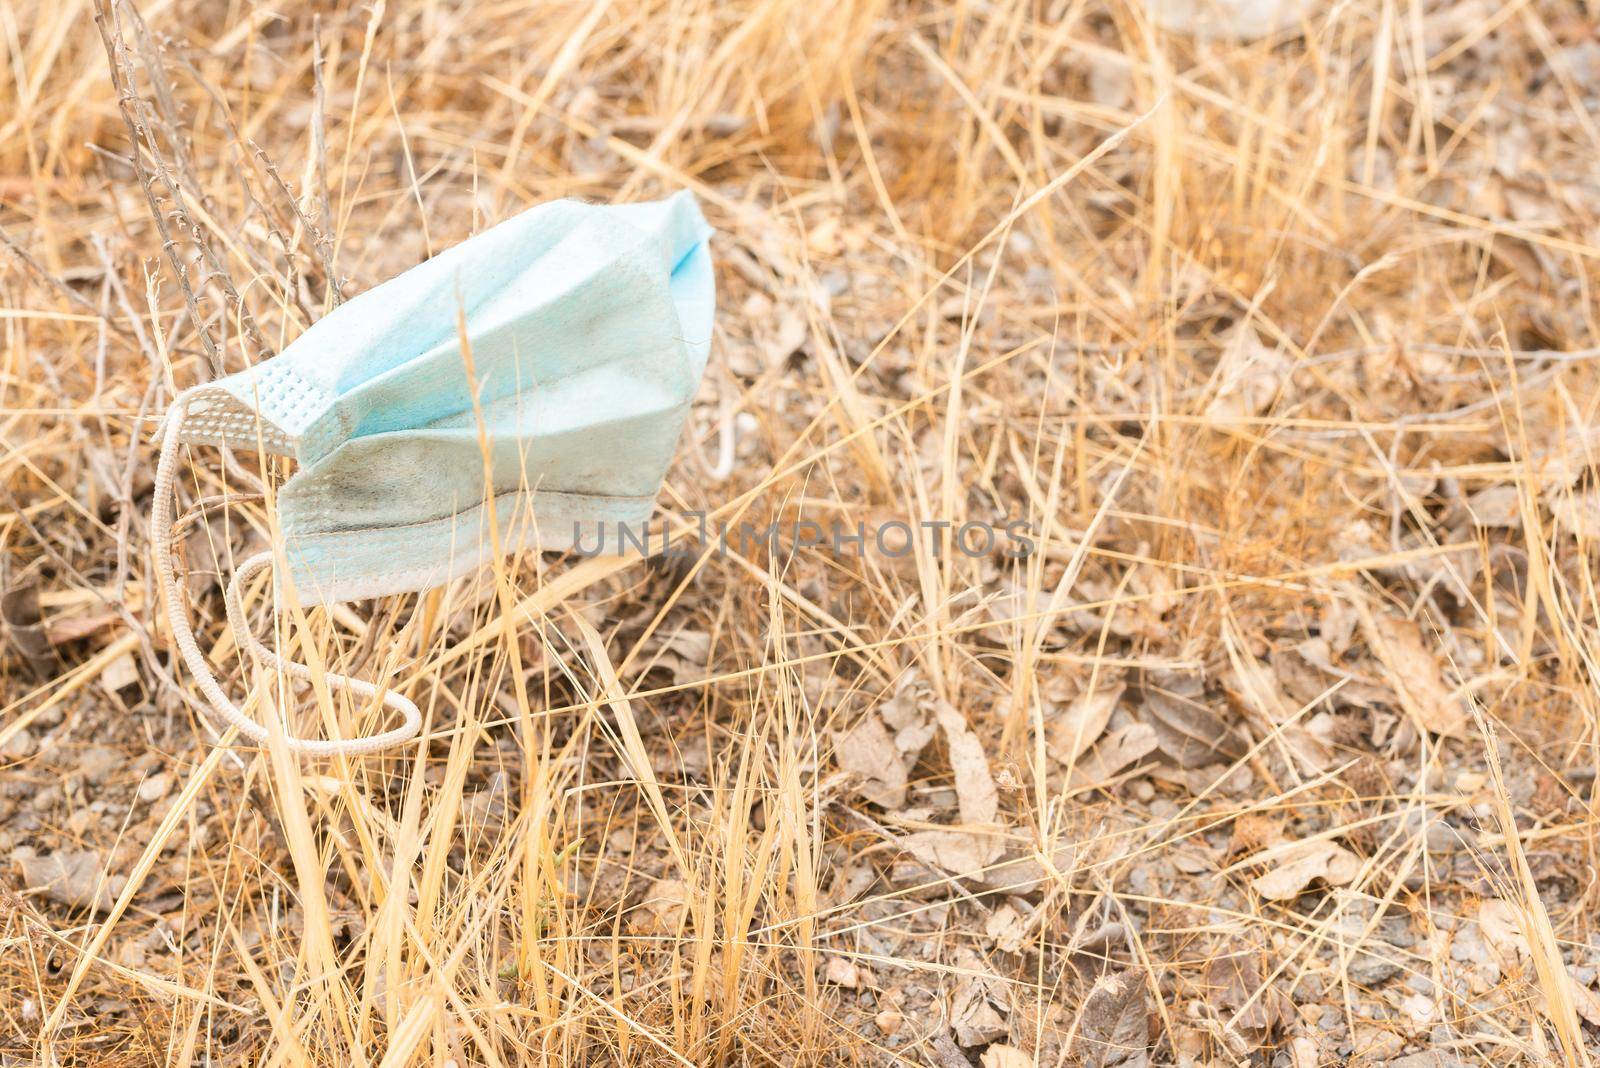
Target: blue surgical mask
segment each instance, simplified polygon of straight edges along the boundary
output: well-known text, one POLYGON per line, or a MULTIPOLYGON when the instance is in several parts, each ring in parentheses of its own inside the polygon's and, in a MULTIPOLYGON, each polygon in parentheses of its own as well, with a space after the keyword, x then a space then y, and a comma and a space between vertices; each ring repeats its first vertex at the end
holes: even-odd
MULTIPOLYGON (((428 589, 482 567, 496 543, 501 550, 558 549, 602 540, 604 527, 641 526, 649 517, 707 359, 715 301, 707 225, 688 192, 662 201, 612 207, 564 200, 541 205, 460 244, 335 309, 277 356, 240 373, 187 391, 174 402, 164 436, 153 515, 157 560, 178 645, 214 711, 260 742, 267 733, 226 700, 195 644, 172 572, 169 544, 177 446, 206 443, 292 456, 300 467, 276 495, 288 579, 301 601, 330 603, 428 589)), ((383 700, 407 717, 401 728, 351 742, 288 739, 291 748, 311 752, 371 752, 414 736, 419 716, 403 697, 389 692, 383 700)), ((300 665, 283 664, 243 630, 237 590, 246 576, 271 564, 271 553, 242 564, 229 589, 229 615, 259 657, 296 675, 308 674, 300 665)), ((372 686, 329 674, 329 681, 372 697, 372 686)))

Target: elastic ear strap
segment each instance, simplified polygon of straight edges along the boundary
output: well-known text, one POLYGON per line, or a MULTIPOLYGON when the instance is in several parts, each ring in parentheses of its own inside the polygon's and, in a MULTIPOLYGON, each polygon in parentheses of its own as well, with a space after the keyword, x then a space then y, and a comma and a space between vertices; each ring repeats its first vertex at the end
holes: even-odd
MULTIPOLYGON (((180 395, 167 415, 155 479, 151 517, 156 567, 166 601, 167 614, 176 645, 212 711, 246 737, 266 745, 270 733, 231 702, 221 688, 197 644, 174 572, 171 547, 176 466, 186 402, 180 395)), ((383 692, 382 703, 405 717, 401 726, 379 735, 349 740, 319 740, 285 736, 283 741, 291 752, 327 755, 363 755, 397 746, 413 738, 420 731, 421 717, 417 706, 398 692, 383 692)), ((271 551, 250 556, 236 571, 226 591, 227 613, 236 638, 245 644, 257 659, 296 678, 311 680, 315 677, 307 666, 282 660, 249 630, 239 594, 244 580, 259 571, 271 567, 271 551)), ((380 694, 375 685, 328 671, 323 675, 330 688, 338 688, 367 699, 380 694)))

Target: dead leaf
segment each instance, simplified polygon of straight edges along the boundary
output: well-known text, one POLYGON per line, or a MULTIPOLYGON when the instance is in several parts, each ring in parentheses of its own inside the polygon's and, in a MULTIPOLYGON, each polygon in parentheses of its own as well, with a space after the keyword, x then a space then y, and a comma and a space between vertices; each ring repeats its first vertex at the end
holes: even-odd
POLYGON ((989 1046, 980 1056, 980 1068, 1031 1068, 1035 1063, 1034 1059, 1015 1047, 1001 1043, 996 1043, 989 1046))
POLYGON ((1033 893, 1045 886, 1069 878, 1079 865, 1078 851, 1073 846, 1063 845, 1057 847, 1048 858, 1048 865, 1039 854, 1028 853, 1007 859, 974 876, 973 880, 988 890, 1021 896, 1033 893))
POLYGON ((1600 1027, 1600 998, 1594 991, 1580 983, 1568 974, 1568 980, 1575 1006, 1580 1016, 1592 1026, 1600 1027))
POLYGON ((1242 647, 1242 641, 1229 634, 1230 666, 1221 677, 1224 692, 1244 709, 1260 716, 1273 725, 1280 725, 1292 719, 1297 711, 1294 704, 1285 699, 1276 671, 1242 647))
POLYGON ((957 951, 953 965, 963 973, 950 1000, 949 1011, 950 1025, 960 1046, 970 1047, 992 1042, 1007 1035, 1010 1029, 999 1010, 1008 1006, 1005 1000, 1003 984, 973 950, 963 948, 957 951))
POLYGON ((1131 968, 1117 973, 1100 975, 1083 1002, 1074 1052, 1082 1065, 1097 1068, 1118 1064, 1149 1046, 1149 1030, 1146 985, 1142 976, 1131 968))
POLYGON ((1255 329, 1247 322, 1241 322, 1228 333, 1214 376, 1215 392, 1207 408, 1207 416, 1220 419, 1258 416, 1267 411, 1288 377, 1294 362, 1278 347, 1269 347, 1262 343, 1255 329))
POLYGON ((1532 949, 1522 925, 1516 906, 1502 899, 1493 898, 1483 900, 1479 906, 1477 919, 1484 942, 1505 962, 1514 963, 1519 959, 1531 959, 1532 949))
POLYGON ((694 679, 703 678, 709 670, 711 657, 711 637, 707 632, 684 628, 674 633, 661 642, 660 651, 652 658, 652 670, 664 671, 674 680, 694 679))
POLYGON ((1600 491, 1592 490, 1581 494, 1570 494, 1562 493, 1551 498, 1549 502, 1552 515, 1561 526, 1578 537, 1591 541, 1600 540, 1600 491))
POLYGON ((936 716, 945 733, 956 787, 958 806, 963 829, 917 831, 902 840, 904 847, 924 863, 957 875, 971 875, 993 862, 1002 852, 1003 844, 998 835, 988 831, 998 816, 998 793, 982 744, 960 713, 952 706, 941 702, 936 707, 936 716))
POLYGON ((1017 953, 1027 935, 1027 925, 1021 913, 1010 904, 1001 904, 990 916, 985 923, 985 934, 994 941, 996 948, 1007 953, 1017 953))
POLYGON ((983 870, 1000 855, 1003 845, 997 836, 979 832, 936 829, 915 832, 904 837, 901 842, 904 848, 923 863, 957 876, 983 879, 983 870))
POLYGON ((994 823, 998 814, 998 794, 982 744, 960 713, 952 706, 941 702, 935 713, 945 733, 955 782, 961 819, 967 825, 994 823))
POLYGON ((1471 522, 1479 528, 1507 529, 1520 527, 1522 523, 1521 506, 1521 490, 1515 484, 1496 484, 1477 491, 1466 499, 1465 504, 1471 522))
POLYGON ((1100 741, 1074 769, 1070 784, 1075 790, 1108 782, 1124 769, 1155 752, 1159 744, 1159 737, 1155 728, 1145 723, 1133 723, 1117 729, 1100 741))
POLYGON ((1123 685, 1112 688, 1085 692, 1073 700, 1052 716, 1046 727, 1046 747, 1052 757, 1061 764, 1071 766, 1097 741, 1105 729, 1113 712, 1126 690, 1123 685))
POLYGON ((848 989, 857 989, 861 984, 860 970, 854 962, 846 958, 835 956, 826 957, 824 972, 824 981, 848 989))
POLYGON ((75 908, 90 908, 102 912, 110 909, 126 883, 126 877, 105 872, 105 856, 93 850, 63 850, 41 856, 25 846, 13 852, 13 859, 21 869, 26 888, 31 891, 41 891, 50 900, 75 908))
POLYGON ((1284 1007, 1277 990, 1270 988, 1264 990, 1256 950, 1251 947, 1239 951, 1220 953, 1208 962, 1205 973, 1207 999, 1227 1012, 1227 1024, 1259 1045, 1268 1035, 1281 1019, 1284 1007))
POLYGON ((680 934, 690 898, 688 885, 680 879, 662 878, 652 884, 644 899, 630 917, 630 924, 635 931, 642 934, 675 935, 680 934))
POLYGON ((1270 869, 1253 881, 1252 886, 1259 895, 1270 900, 1292 900, 1313 881, 1319 878, 1333 886, 1349 885, 1360 873, 1361 861, 1356 854, 1332 841, 1324 839, 1298 844, 1286 850, 1276 848, 1267 850, 1260 859, 1271 864, 1270 869))
POLYGON ((848 731, 835 733, 835 753, 839 768, 854 777, 857 791, 864 799, 894 812, 904 807, 908 780, 905 759, 876 712, 869 712, 848 731))
POLYGON ((1245 746, 1229 723, 1205 703, 1203 685, 1194 676, 1163 674, 1153 676, 1143 689, 1141 705, 1145 721, 1155 728, 1160 750, 1179 767, 1195 767, 1217 762, 1230 763, 1244 754, 1245 746))
POLYGON ((1463 700, 1445 680, 1439 660, 1425 643, 1418 625, 1410 619, 1362 611, 1363 629, 1373 653, 1384 666, 1401 706, 1421 729, 1445 737, 1458 738, 1463 735, 1468 716, 1463 700))
POLYGON ((1231 665, 1222 678, 1223 687, 1228 696, 1249 714, 1258 717, 1265 732, 1276 737, 1294 758, 1303 771, 1314 774, 1326 770, 1333 762, 1333 751, 1328 745, 1308 731, 1306 726, 1294 721, 1300 712, 1300 703, 1287 698, 1275 667, 1259 660, 1230 631, 1229 650, 1231 665))
POLYGON ((113 695, 139 682, 140 678, 136 662, 130 653, 124 653, 110 661, 100 673, 99 682, 103 689, 113 695))
POLYGON ((61 616, 53 618, 45 625, 46 638, 51 645, 61 645, 93 636, 102 630, 122 622, 122 618, 118 613, 106 611, 97 613, 61 616))
POLYGON ((0 636, 4 637, 6 646, 18 655, 37 677, 46 677, 54 671, 55 655, 42 626, 37 587, 31 582, 6 589, 0 596, 0 636))

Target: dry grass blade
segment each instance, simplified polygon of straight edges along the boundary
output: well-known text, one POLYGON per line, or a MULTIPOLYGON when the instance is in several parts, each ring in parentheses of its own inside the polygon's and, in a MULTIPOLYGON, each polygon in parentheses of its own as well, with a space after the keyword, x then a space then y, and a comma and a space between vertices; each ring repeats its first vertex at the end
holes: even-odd
MULTIPOLYGON (((553 0, 540 4, 215 5, 194 0, 0 1, 0 1059, 0 1063, 831 1065, 1591 1065, 1600 1046, 1597 776, 1600 729, 1600 186, 1600 53, 1593 7, 1556 0, 1006 0, 952 5, 916 0, 553 0), (199 446, 183 457, 172 543, 188 615, 222 685, 274 733, 255 749, 217 738, 180 667, 149 557, 155 426, 177 390, 261 363, 383 281, 543 200, 631 203, 688 188, 712 222, 718 311, 704 388, 691 400, 651 533, 686 551, 646 559, 505 551, 503 529, 480 531, 493 565, 438 589, 324 609, 253 582, 246 622, 314 678, 258 677, 226 620, 219 591, 239 562, 285 541, 276 503, 293 461, 199 446), (383 714, 324 684, 329 672, 372 680, 417 702, 424 731, 405 751, 345 760, 291 756, 284 733, 353 736, 383 714)), ((497 345, 465 306, 435 330, 476 381, 497 345)), ((477 447, 493 471, 492 411, 474 402, 477 447)), ((596 471, 624 461, 631 442, 592 441, 596 471)))
POLYGON ((615 717, 615 726, 621 741, 620 753, 629 771, 637 778, 641 791, 686 879, 692 879, 694 872, 678 841, 673 821, 630 702, 623 691, 603 641, 590 624, 574 613, 569 618, 582 637, 591 656, 605 702, 615 717))

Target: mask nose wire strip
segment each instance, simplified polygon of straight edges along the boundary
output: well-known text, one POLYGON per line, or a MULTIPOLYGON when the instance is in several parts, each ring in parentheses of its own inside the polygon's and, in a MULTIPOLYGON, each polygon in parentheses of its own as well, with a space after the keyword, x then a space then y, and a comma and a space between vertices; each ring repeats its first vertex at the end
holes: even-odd
MULTIPOLYGON (((176 466, 186 405, 181 397, 167 415, 155 479, 151 521, 156 565, 174 641, 214 715, 254 741, 266 744, 269 732, 232 703, 222 689, 197 645, 174 573, 171 545, 176 466)), ((420 730, 421 716, 416 704, 393 690, 382 693, 382 703, 405 718, 400 726, 379 735, 347 740, 321 740, 284 736, 286 748, 297 753, 357 756, 391 748, 412 739, 420 730)), ((226 590, 227 614, 236 637, 248 647, 255 658, 293 677, 312 681, 313 675, 308 666, 283 660, 249 631, 240 596, 243 581, 274 563, 271 551, 254 554, 237 568, 226 590)), ((323 675, 330 689, 342 689, 358 697, 370 699, 381 692, 373 684, 328 671, 323 675)))

